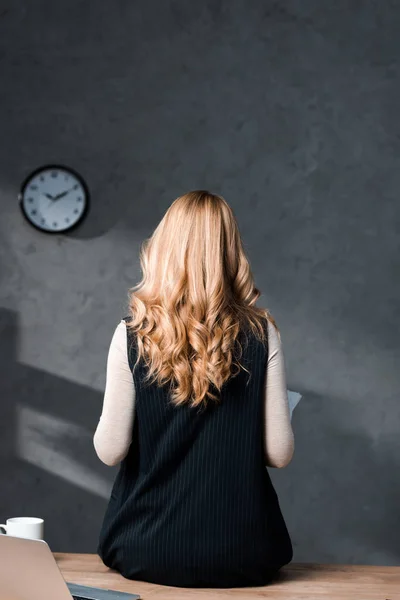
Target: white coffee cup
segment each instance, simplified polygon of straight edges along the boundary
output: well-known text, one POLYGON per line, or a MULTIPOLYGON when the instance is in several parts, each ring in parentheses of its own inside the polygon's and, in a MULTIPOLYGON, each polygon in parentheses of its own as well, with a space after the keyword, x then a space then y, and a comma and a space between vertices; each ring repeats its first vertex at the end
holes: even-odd
POLYGON ((4 531, 7 535, 21 538, 43 540, 44 523, 43 519, 32 517, 15 517, 7 519, 6 524, 0 524, 0 535, 4 531))

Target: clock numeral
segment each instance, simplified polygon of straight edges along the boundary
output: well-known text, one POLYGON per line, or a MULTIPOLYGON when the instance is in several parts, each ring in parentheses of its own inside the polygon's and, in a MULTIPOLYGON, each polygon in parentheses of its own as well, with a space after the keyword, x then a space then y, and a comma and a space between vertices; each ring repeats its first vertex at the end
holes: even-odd
POLYGON ((79 189, 80 185, 79 187, 79 184, 75 184, 73 188, 75 190, 79 189))
POLYGON ((74 214, 78 214, 79 212, 79 210, 78 209, 74 209, 74 214))
POLYGON ((35 209, 31 211, 31 215, 34 216, 37 214, 37 210, 35 209))
POLYGON ((38 186, 34 184, 32 184, 31 186, 30 184, 30 189, 35 190, 39 189, 38 188, 38 186))
POLYGON ((41 224, 44 225, 46 224, 46 221, 43 217, 41 220, 41 224))
POLYGON ((83 201, 82 200, 82 197, 78 197, 77 200, 79 202, 83 201))
POLYGON ((58 177, 58 172, 56 171, 52 171, 51 173, 51 177, 54 178, 58 177))
POLYGON ((45 179, 43 175, 40 176, 40 181, 43 182, 44 182, 45 179))
POLYGON ((65 218, 65 222, 68 223, 70 222, 70 219, 69 218, 65 218))
POLYGON ((32 203, 34 200, 32 197, 29 197, 28 200, 28 202, 32 203))

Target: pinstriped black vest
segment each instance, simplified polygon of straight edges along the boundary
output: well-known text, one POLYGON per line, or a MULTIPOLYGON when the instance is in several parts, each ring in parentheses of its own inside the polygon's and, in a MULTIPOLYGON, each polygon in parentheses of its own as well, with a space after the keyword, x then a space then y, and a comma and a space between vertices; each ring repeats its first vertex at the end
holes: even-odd
POLYGON ((265 466, 263 447, 263 388, 268 350, 251 332, 239 336, 243 349, 241 361, 252 374, 243 371, 226 382, 220 393, 220 404, 210 401, 206 409, 191 408, 187 405, 176 407, 169 401, 169 387, 144 382, 146 368, 141 360, 133 371, 137 353, 135 337, 128 331, 128 347, 136 394, 135 422, 131 447, 121 465, 113 487, 100 535, 98 552, 104 563, 129 578, 167 585, 189 587, 234 587, 266 584, 278 569, 292 560, 292 545, 269 474, 265 466))

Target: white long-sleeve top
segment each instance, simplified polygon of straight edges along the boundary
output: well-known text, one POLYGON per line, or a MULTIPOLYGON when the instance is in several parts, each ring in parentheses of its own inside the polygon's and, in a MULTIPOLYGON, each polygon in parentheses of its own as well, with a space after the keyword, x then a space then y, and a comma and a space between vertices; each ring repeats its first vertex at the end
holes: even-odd
MULTIPOLYGON (((128 361, 127 328, 125 322, 121 321, 116 328, 108 351, 106 384, 102 412, 93 440, 96 452, 101 461, 110 466, 116 465, 124 459, 128 452, 131 443, 135 413, 135 385, 128 361)), ((263 421, 265 461, 267 466, 280 468, 284 467, 291 461, 294 451, 294 437, 291 424, 286 382, 285 366, 281 342, 274 326, 269 321, 268 328, 268 356, 264 387, 264 409, 263 421)))

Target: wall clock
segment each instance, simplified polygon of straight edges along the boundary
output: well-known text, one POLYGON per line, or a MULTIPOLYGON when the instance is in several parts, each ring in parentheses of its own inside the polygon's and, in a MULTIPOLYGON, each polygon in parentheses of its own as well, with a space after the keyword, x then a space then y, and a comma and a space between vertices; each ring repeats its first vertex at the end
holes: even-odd
POLYGON ((19 196, 22 213, 31 225, 44 232, 51 233, 60 233, 68 231, 77 226, 83 219, 87 213, 89 206, 89 193, 87 185, 81 176, 69 167, 56 165, 48 165, 39 168, 32 172, 22 184, 19 196))

